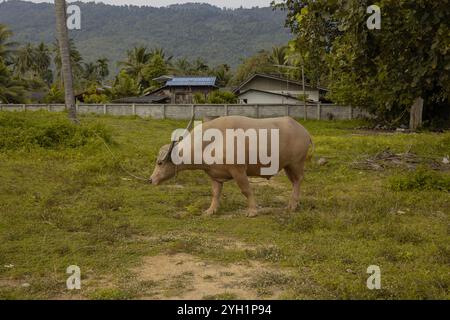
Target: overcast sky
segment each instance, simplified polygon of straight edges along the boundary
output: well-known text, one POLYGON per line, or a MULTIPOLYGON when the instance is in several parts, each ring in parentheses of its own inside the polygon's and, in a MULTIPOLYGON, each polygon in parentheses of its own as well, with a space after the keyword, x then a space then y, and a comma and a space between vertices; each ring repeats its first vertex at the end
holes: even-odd
MULTIPOLYGON (((257 6, 262 7, 266 7, 270 5, 271 0, 99 0, 95 0, 95 2, 102 2, 107 4, 124 5, 122 4, 143 5, 147 5, 157 7, 180 3, 194 2, 198 2, 207 3, 221 7, 235 8, 243 6, 247 8, 257 6)), ((51 0, 28 0, 26 1, 39 2, 54 2, 51 0)), ((93 1, 91 0, 82 0, 80 1, 87 2, 93 1)), ((72 0, 68 0, 68 2, 73 2, 72 0)))

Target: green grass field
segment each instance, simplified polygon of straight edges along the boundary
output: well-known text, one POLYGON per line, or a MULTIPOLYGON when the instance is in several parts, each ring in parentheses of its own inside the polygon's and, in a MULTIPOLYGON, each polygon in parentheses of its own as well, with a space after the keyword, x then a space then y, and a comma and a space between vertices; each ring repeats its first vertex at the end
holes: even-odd
POLYGON ((291 187, 286 177, 282 174, 269 182, 257 180, 253 185, 261 211, 259 218, 245 218, 246 202, 233 182, 226 184, 220 213, 212 218, 201 215, 210 205, 210 182, 203 172, 185 172, 163 186, 155 187, 132 179, 120 169, 119 163, 107 153, 101 141, 88 132, 98 129, 105 138, 111 137, 110 145, 122 165, 137 175, 149 177, 160 145, 167 144, 173 129, 187 126, 186 122, 146 120, 133 118, 82 116, 82 129, 68 130, 64 114, 2 112, 0 116, 0 299, 98 299, 185 298, 224 299, 247 298, 309 299, 450 299, 450 171, 430 171, 425 160, 416 173, 402 166, 378 171, 355 169, 352 162, 372 156, 388 148, 397 153, 409 151, 425 159, 439 161, 450 152, 450 133, 384 134, 354 130, 362 123, 355 121, 349 122, 301 121, 314 137, 316 152, 313 162, 308 163, 302 190, 300 208, 293 215, 284 210, 290 196, 291 187), (82 289, 70 291, 66 287, 66 267, 76 264, 81 269, 82 289), (381 267, 382 290, 369 290, 366 285, 367 269, 371 264, 381 267), (328 158, 328 164, 319 167, 316 160, 322 157, 328 158))

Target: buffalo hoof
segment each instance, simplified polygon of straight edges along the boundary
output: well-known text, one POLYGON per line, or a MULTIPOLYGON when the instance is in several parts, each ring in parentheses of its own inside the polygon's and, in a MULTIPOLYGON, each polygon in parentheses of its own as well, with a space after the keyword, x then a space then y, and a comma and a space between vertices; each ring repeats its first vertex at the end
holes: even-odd
POLYGON ((213 209, 211 208, 207 210, 204 213, 205 216, 212 216, 217 213, 218 210, 217 209, 213 209))
POLYGON ((295 212, 297 210, 298 206, 298 204, 289 204, 286 209, 287 209, 287 211, 291 212, 295 212))
POLYGON ((258 212, 257 209, 249 209, 247 213, 247 217, 251 218, 256 217, 258 216, 258 212))

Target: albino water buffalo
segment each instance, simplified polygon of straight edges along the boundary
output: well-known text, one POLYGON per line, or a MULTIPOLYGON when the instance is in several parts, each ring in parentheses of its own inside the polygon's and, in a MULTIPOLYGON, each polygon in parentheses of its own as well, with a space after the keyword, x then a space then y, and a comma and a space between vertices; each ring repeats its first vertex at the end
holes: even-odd
POLYGON ((178 172, 186 170, 203 170, 212 180, 213 199, 210 207, 204 214, 211 215, 217 212, 224 182, 235 180, 244 195, 248 200, 248 216, 253 217, 257 215, 257 204, 248 177, 263 177, 269 179, 280 171, 284 169, 293 186, 292 196, 288 206, 288 210, 295 211, 298 205, 300 192, 300 185, 304 175, 304 167, 310 145, 314 147, 311 137, 305 128, 292 118, 288 117, 265 119, 255 119, 239 116, 231 116, 220 118, 198 125, 191 132, 193 120, 185 132, 184 138, 165 146, 161 148, 154 171, 150 179, 152 185, 157 185, 176 176, 178 172), (201 156, 203 152, 215 158, 215 162, 202 158, 198 158, 199 151, 201 156), (243 152, 245 156, 239 160, 239 152, 243 152), (259 149, 259 157, 254 158, 259 149), (262 158, 265 152, 268 157, 262 158), (251 139, 257 137, 257 142, 251 139), (230 143, 234 144, 230 150, 230 143), (223 138, 217 137, 220 133, 223 138), (266 163, 269 158, 271 163, 266 163), (180 162, 181 157, 185 160, 180 162))

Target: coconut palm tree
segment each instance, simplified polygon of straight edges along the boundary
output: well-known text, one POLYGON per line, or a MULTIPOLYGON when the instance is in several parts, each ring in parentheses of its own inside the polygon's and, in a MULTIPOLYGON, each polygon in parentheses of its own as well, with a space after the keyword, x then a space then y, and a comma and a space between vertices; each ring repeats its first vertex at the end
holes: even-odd
POLYGON ((109 60, 106 58, 101 58, 97 60, 97 63, 98 73, 101 79, 101 81, 105 80, 106 76, 107 78, 109 74, 109 65, 108 67, 109 60))
POLYGON ((65 101, 66 107, 69 113, 69 119, 73 122, 77 122, 76 109, 73 87, 73 79, 71 62, 70 55, 70 50, 68 33, 67 26, 66 4, 65 0, 55 0, 56 26, 57 35, 59 46, 59 50, 61 58, 61 67, 65 93, 65 101))
POLYGON ((0 59, 2 59, 7 62, 11 57, 14 52, 13 48, 17 45, 16 43, 9 40, 12 35, 12 33, 5 25, 1 24, 0 25, 0 59))
POLYGON ((281 47, 274 47, 272 48, 272 52, 270 56, 270 62, 274 64, 275 65, 280 66, 287 65, 287 47, 285 46, 281 47))
POLYGON ((92 83, 93 82, 98 83, 100 80, 98 65, 94 62, 84 63, 84 68, 83 78, 87 80, 92 83))
POLYGON ((14 74, 21 77, 25 78, 31 78, 35 76, 34 72, 35 70, 35 50, 33 46, 29 43, 21 48, 17 50, 13 61, 14 67, 13 65, 14 74))
POLYGON ((152 57, 156 56, 157 55, 161 57, 164 61, 166 65, 170 65, 173 58, 173 56, 168 56, 163 48, 159 48, 157 47, 152 49, 151 49, 150 53, 152 57))
POLYGON ((49 86, 53 79, 53 73, 50 68, 51 64, 51 59, 50 50, 48 46, 41 42, 37 47, 34 48, 34 66, 35 70, 42 80, 44 80, 49 86))
POLYGON ((192 67, 190 62, 185 58, 180 58, 176 60, 171 69, 172 72, 178 75, 188 75, 190 72, 192 67))
POLYGON ((209 66, 206 63, 202 58, 198 58, 194 61, 193 70, 194 72, 199 75, 204 75, 208 73, 210 69, 209 70, 209 66))
POLYGON ((122 66, 123 70, 140 84, 141 87, 145 87, 148 85, 145 80, 143 73, 144 69, 150 61, 152 57, 151 52, 148 52, 147 48, 143 46, 138 46, 140 47, 135 47, 127 52, 127 60, 118 62, 119 66, 122 66))
POLYGON ((26 99, 25 97, 26 93, 25 88, 25 84, 22 80, 13 78, 8 68, 0 58, 0 103, 24 103, 26 99))
MULTIPOLYGON (((80 53, 76 47, 73 39, 69 39, 70 60, 72 72, 73 82, 76 83, 76 80, 80 78, 83 74, 83 59, 80 53)), ((63 83, 61 58, 59 41, 57 39, 53 45, 54 57, 54 63, 56 67, 56 78, 60 80, 61 86, 63 83)))

